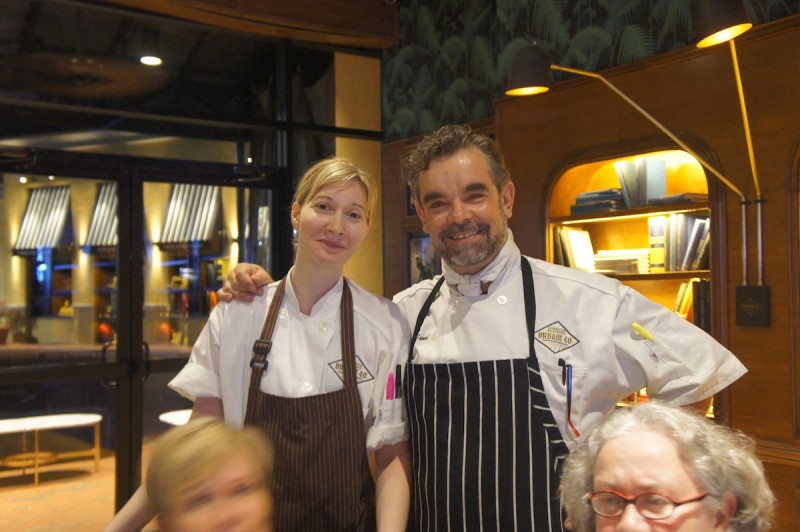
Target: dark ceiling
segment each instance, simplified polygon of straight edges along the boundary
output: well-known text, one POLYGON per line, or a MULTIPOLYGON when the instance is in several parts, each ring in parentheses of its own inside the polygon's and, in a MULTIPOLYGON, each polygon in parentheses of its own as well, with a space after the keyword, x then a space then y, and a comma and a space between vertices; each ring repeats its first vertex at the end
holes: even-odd
POLYGON ((48 0, 0 0, 0 140, 83 130, 122 130, 149 133, 180 132, 202 136, 232 136, 240 125, 268 128, 276 123, 276 79, 289 78, 292 72, 302 72, 306 77, 314 78, 331 65, 332 52, 291 47, 293 60, 280 61, 278 57, 286 47, 279 42, 175 20, 83 2, 48 0), (148 67, 139 63, 139 51, 148 37, 155 36, 164 64, 158 67, 148 67), (282 77, 276 68, 280 64, 288 64, 282 77), (207 135, 198 134, 204 128, 207 135))

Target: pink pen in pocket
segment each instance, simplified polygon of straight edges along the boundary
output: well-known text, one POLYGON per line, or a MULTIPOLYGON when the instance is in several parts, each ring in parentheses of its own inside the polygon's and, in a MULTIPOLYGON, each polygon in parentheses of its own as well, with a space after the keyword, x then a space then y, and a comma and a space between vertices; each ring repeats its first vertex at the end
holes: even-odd
POLYGON ((388 378, 386 388, 386 400, 394 400, 395 386, 394 378, 394 374, 390 372, 388 378))

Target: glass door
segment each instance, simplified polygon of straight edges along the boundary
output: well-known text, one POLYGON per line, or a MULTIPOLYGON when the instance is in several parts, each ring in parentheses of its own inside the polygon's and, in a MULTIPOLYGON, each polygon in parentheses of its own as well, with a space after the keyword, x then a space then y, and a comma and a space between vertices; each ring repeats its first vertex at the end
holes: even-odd
POLYGON ((24 503, 32 522, 20 524, 22 530, 57 529, 66 523, 77 529, 98 529, 139 486, 151 440, 180 420, 191 403, 168 388, 168 381, 182 368, 216 301, 216 292, 228 270, 241 260, 258 263, 281 276, 291 253, 272 252, 276 240, 289 239, 288 220, 276 219, 272 206, 275 191, 267 186, 283 183, 282 174, 270 170, 270 177, 242 182, 229 165, 206 163, 157 164, 152 160, 93 156, 89 162, 103 161, 100 168, 84 168, 84 178, 69 159, 69 177, 39 173, 5 172, 0 183, 0 400, 0 512, 9 516, 24 503), (118 180, 99 178, 99 174, 114 175, 118 180))
POLYGON ((260 264, 272 272, 272 192, 266 189, 179 182, 161 182, 145 181, 143 185, 143 246, 145 257, 143 276, 142 337, 145 347, 147 378, 144 384, 143 407, 143 444, 145 457, 148 444, 170 426, 186 422, 192 403, 168 388, 168 383, 185 364, 198 337, 217 303, 217 292, 229 270, 242 259, 260 264))
MULTIPOLYGON (((141 364, 140 433, 131 432, 131 441, 141 445, 130 448, 131 467, 146 471, 150 447, 154 439, 172 426, 184 423, 188 418, 192 403, 169 388, 168 383, 184 366, 196 341, 217 303, 217 292, 229 270, 241 260, 260 264, 270 271, 279 271, 285 258, 275 257, 273 242, 277 225, 273 208, 273 190, 219 175, 193 174, 188 170, 165 181, 162 176, 144 172, 134 180, 141 178, 141 247, 143 258, 141 297, 141 340, 144 350, 141 364)), ((134 381, 131 389, 137 388, 140 382, 134 381)))
POLYGON ((0 343, 0 514, 14 517, 15 527, 26 530, 55 529, 64 524, 66 510, 79 507, 81 512, 70 512, 70 527, 84 528, 83 516, 113 515, 119 395, 113 384, 124 377, 127 369, 116 363, 119 358, 132 358, 129 344, 123 349, 118 341, 120 288, 116 182, 111 180, 35 173, 8 172, 0 174, 0 343), (67 486, 91 490, 92 496, 69 501, 56 494, 67 486))

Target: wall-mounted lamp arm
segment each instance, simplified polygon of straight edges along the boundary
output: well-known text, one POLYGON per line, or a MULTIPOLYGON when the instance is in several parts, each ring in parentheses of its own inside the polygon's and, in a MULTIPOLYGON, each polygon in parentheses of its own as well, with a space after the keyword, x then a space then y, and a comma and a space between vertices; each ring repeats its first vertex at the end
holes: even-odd
POLYGON ((732 58, 740 106, 743 121, 747 147, 756 194, 759 199, 761 196, 759 180, 757 174, 755 159, 748 117, 743 90, 737 55, 734 41, 732 38, 729 42, 732 58))
POLYGON ((746 203, 746 198, 739 188, 737 187, 725 177, 715 168, 651 115, 609 81, 602 75, 592 72, 574 69, 553 64, 549 67, 553 70, 557 70, 598 79, 634 108, 673 141, 685 151, 691 155, 704 167, 740 197, 742 203, 746 203))
POLYGON ((748 116, 740 73, 739 64, 734 39, 730 39, 729 42, 738 94, 750 164, 756 193, 757 223, 757 285, 762 287, 763 281, 763 229, 762 225, 763 215, 762 207, 765 200, 762 198, 756 164, 748 116))

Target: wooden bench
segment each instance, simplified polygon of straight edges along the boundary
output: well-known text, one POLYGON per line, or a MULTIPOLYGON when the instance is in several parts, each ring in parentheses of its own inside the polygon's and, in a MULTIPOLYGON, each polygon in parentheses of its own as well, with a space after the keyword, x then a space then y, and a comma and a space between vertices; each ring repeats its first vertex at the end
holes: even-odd
POLYGON ((0 420, 0 434, 23 433, 23 452, 18 454, 7 457, 0 462, 5 467, 22 469, 24 475, 27 468, 34 467, 34 486, 39 484, 39 467, 62 459, 89 456, 94 457, 94 473, 99 471, 101 453, 100 434, 100 427, 102 420, 102 415, 93 413, 74 413, 70 414, 60 414, 35 416, 0 420), (57 453, 40 451, 39 442, 39 432, 45 430, 52 430, 79 427, 94 426, 94 444, 92 449, 84 451, 73 451, 57 453), (33 452, 26 452, 27 433, 34 432, 34 447, 33 452))

